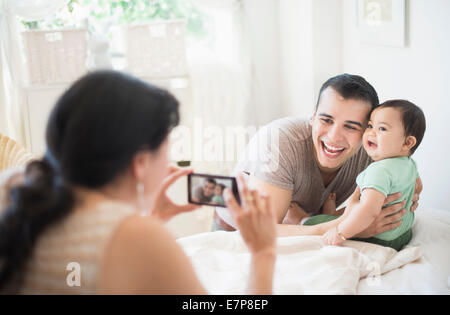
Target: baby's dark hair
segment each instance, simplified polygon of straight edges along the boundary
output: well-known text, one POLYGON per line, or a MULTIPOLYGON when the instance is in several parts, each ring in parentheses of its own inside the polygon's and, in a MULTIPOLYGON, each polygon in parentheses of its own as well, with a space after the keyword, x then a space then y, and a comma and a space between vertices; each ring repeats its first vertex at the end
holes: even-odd
POLYGON ((426 128, 426 122, 424 114, 421 108, 409 101, 400 99, 393 100, 389 100, 379 105, 377 108, 395 108, 399 110, 402 116, 402 121, 404 129, 405 136, 414 136, 416 139, 416 143, 410 150, 410 155, 412 155, 418 147, 423 139, 426 128))
POLYGON ((216 185, 220 187, 221 187, 222 193, 226 187, 224 184, 219 183, 219 184, 216 185))

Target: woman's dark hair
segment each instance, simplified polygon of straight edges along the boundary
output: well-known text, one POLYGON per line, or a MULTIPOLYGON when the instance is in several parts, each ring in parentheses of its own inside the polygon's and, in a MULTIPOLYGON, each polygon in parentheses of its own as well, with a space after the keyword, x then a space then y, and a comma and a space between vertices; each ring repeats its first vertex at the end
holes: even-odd
POLYGON ((416 143, 410 150, 410 155, 412 155, 421 143, 423 139, 426 128, 426 123, 425 116, 421 108, 409 101, 400 99, 396 99, 394 100, 389 100, 381 104, 378 108, 394 108, 399 110, 402 116, 402 121, 405 137, 414 136, 416 139, 416 143))
POLYGON ((376 91, 371 84, 368 83, 363 77, 356 75, 346 74, 346 73, 331 78, 326 81, 322 86, 320 90, 319 95, 316 106, 316 111, 319 105, 321 95, 324 90, 329 87, 333 88, 335 91, 345 99, 353 99, 360 100, 368 102, 371 106, 371 112, 379 103, 379 99, 376 91))
POLYGON ((179 123, 178 101, 168 92, 125 74, 113 71, 100 71, 88 74, 77 81, 60 97, 51 113, 46 130, 47 154, 42 160, 30 163, 26 168, 24 183, 11 189, 9 200, 0 220, 0 289, 14 279, 27 261, 40 234, 47 228, 70 213, 74 203, 74 197, 70 186, 75 185, 94 189, 104 186, 125 171, 135 154, 142 149, 156 151, 167 137, 173 127, 179 123))

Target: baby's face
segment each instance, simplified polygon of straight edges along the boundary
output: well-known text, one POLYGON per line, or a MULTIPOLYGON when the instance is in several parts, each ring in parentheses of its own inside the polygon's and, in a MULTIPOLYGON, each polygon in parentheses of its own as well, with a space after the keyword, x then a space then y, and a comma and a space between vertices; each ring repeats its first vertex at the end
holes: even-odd
POLYGON ((363 136, 363 145, 367 153, 374 161, 401 156, 409 156, 409 150, 405 150, 404 146, 406 138, 404 132, 401 113, 398 109, 392 108, 381 108, 373 110, 368 125, 363 136))
POLYGON ((215 195, 220 195, 221 197, 222 193, 222 187, 218 185, 216 185, 215 190, 215 195))

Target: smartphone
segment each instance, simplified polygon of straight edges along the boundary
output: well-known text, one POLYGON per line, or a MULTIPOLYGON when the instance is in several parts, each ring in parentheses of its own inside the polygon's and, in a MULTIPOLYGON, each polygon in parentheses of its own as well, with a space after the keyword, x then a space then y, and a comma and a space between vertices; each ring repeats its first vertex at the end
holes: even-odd
POLYGON ((226 207, 223 195, 224 189, 226 188, 230 189, 238 203, 241 204, 235 177, 221 176, 217 175, 205 174, 192 173, 188 175, 188 199, 189 203, 220 207, 226 207))

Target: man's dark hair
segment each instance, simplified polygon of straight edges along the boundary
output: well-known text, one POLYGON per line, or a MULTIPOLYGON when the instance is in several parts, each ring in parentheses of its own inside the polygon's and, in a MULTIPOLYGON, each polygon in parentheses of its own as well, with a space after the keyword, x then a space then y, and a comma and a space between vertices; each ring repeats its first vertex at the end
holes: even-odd
POLYGON ((363 77, 356 75, 346 74, 346 73, 331 78, 326 81, 322 86, 320 90, 318 100, 316 106, 316 111, 319 105, 321 95, 324 90, 329 87, 333 88, 335 91, 345 99, 353 99, 360 100, 368 102, 371 106, 371 112, 379 103, 379 101, 377 93, 371 84, 368 83, 363 77))
POLYGON ((412 155, 418 147, 423 139, 426 128, 426 122, 424 114, 421 108, 409 101, 400 99, 394 100, 389 100, 381 104, 378 108, 394 108, 399 110, 402 116, 402 120, 404 131, 406 137, 410 136, 414 136, 416 139, 416 144, 410 150, 410 155, 412 155))
POLYGON ((217 184, 216 180, 212 178, 207 178, 206 177, 205 182, 211 183, 215 185, 217 184))

